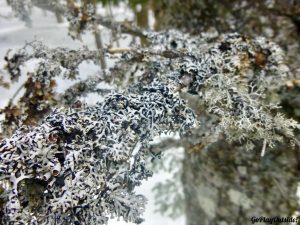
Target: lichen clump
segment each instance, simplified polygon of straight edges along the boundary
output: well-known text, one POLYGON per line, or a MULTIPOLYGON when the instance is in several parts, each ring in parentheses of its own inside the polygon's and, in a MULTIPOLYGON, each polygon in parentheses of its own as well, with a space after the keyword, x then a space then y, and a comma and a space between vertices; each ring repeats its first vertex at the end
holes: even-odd
MULTIPOLYGON (((286 139, 295 145, 294 129, 299 127, 298 123, 281 115, 278 111, 279 98, 273 96, 274 90, 278 90, 289 76, 290 72, 284 61, 284 54, 277 45, 263 38, 250 39, 236 33, 222 35, 218 38, 204 34, 194 37, 173 31, 159 33, 148 32, 149 45, 147 49, 135 47, 123 53, 106 79, 113 79, 120 90, 106 96, 104 100, 93 106, 85 106, 78 101, 70 108, 53 110, 36 128, 24 126, 17 130, 13 136, 2 141, 0 145, 0 182, 5 185, 5 193, 0 196, 4 201, 2 223, 61 224, 105 224, 109 216, 114 217, 122 217, 125 221, 140 222, 146 200, 143 196, 134 194, 134 187, 152 175, 145 163, 150 140, 164 132, 173 131, 183 132, 194 128, 207 146, 206 139, 215 142, 222 136, 229 141, 238 141, 245 144, 247 149, 251 149, 256 141, 264 142, 264 149, 286 139), (196 98, 201 109, 197 113, 187 106, 184 95, 196 98), (37 192, 37 196, 31 197, 33 192, 37 192), (201 118, 202 113, 206 114, 205 119, 201 118), (198 124, 204 121, 206 125, 198 124), (28 189, 30 185, 34 190, 28 189)), ((76 51, 65 48, 50 49, 40 44, 30 44, 30 54, 24 47, 17 60, 14 55, 7 59, 10 71, 17 71, 17 78, 20 66, 30 59, 37 58, 41 60, 37 68, 47 68, 45 73, 33 73, 33 78, 42 81, 62 75, 59 68, 64 67, 67 71, 76 73, 78 65, 83 61, 99 59, 97 52, 86 49, 76 51)))
POLYGON ((150 176, 151 172, 146 169, 145 158, 149 142, 153 137, 170 130, 177 130, 182 131, 193 126, 194 122, 194 115, 191 109, 187 108, 184 102, 174 95, 170 89, 158 83, 154 86, 141 87, 143 94, 126 93, 110 95, 102 102, 90 107, 65 110, 56 110, 47 117, 39 127, 28 129, 19 129, 12 137, 1 142, 0 147, 0 162, 1 182, 5 183, 10 187, 6 190, 7 199, 4 205, 5 216, 1 218, 3 223, 38 224, 105 224, 108 216, 117 217, 123 217, 124 221, 138 222, 144 209, 145 198, 134 193, 134 187, 140 184, 142 180, 150 176), (35 186, 40 200, 32 200, 27 193, 29 187, 35 186), (36 185, 23 185, 23 181, 36 183, 36 185))

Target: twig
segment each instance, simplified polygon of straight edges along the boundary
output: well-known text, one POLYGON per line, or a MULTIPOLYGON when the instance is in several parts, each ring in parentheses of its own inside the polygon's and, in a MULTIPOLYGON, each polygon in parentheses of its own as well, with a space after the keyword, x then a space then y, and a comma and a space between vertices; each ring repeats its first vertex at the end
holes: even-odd
POLYGON ((143 48, 136 49, 132 48, 111 48, 107 49, 107 52, 111 54, 126 53, 130 53, 139 55, 141 57, 148 55, 157 55, 161 56, 165 58, 170 58, 170 59, 183 57, 188 56, 188 55, 185 50, 185 49, 181 51, 173 50, 156 51, 151 49, 143 48))
POLYGON ((102 50, 103 50, 103 43, 102 41, 100 29, 96 26, 95 27, 95 32, 94 30, 95 39, 98 50, 100 50, 99 53, 100 62, 102 71, 105 77, 105 71, 107 67, 106 60, 105 61, 105 56, 102 50))
POLYGON ((261 152, 261 156, 262 158, 265 154, 265 152, 267 144, 266 138, 265 140, 264 138, 263 145, 261 152))
MULTIPOLYGON (((99 15, 96 15, 96 20, 95 18, 96 23, 103 26, 113 30, 113 31, 125 33, 129 34, 143 38, 146 38, 147 36, 145 31, 132 24, 128 22, 119 22, 113 21, 110 19, 105 18, 99 15)), ((53 3, 53 2, 45 0, 33 0, 32 2, 34 6, 57 14, 64 15, 69 11, 67 10, 69 10, 67 5, 64 5, 58 2, 53 3)))
MULTIPOLYGON (((117 37, 117 32, 115 30, 111 30, 113 40, 112 41, 111 45, 113 42, 114 41, 116 41, 116 43, 118 47, 120 46, 119 39, 117 37)), ((109 16, 111 20, 111 21, 115 22, 113 13, 112 10, 111 3, 109 0, 108 8, 109 16)))
POLYGON ((168 139, 163 139, 163 140, 156 144, 153 144, 151 145, 149 150, 153 153, 157 153, 156 154, 167 150, 171 148, 176 148, 183 147, 183 145, 182 140, 173 138, 166 138, 168 139))
POLYGON ((111 48, 107 49, 107 52, 111 54, 120 53, 126 53, 132 50, 131 48, 111 48))
POLYGON ((76 99, 77 98, 91 92, 96 92, 100 94, 104 94, 108 92, 108 90, 106 89, 101 89, 97 88, 97 86, 100 82, 106 80, 99 76, 91 76, 84 80, 80 81, 77 83, 76 83, 67 89, 64 93, 59 96, 60 102, 63 102, 64 105, 69 105, 73 103, 76 99))
POLYGON ((10 106, 13 102, 13 101, 15 98, 19 93, 25 85, 26 83, 26 82, 22 84, 16 91, 12 97, 9 101, 8 105, 10 106))
POLYGON ((147 37, 146 32, 134 25, 126 21, 127 22, 118 22, 112 21, 106 18, 102 17, 98 15, 96 19, 97 23, 108 28, 116 31, 120 31, 121 33, 125 33, 129 34, 143 38, 145 38, 147 37))

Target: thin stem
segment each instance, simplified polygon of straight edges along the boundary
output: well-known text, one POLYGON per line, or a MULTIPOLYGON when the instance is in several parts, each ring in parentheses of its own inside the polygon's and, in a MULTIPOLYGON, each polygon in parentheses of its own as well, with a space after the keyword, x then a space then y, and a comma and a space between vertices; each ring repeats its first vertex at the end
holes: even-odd
POLYGON ((8 105, 10 105, 14 102, 13 101, 19 93, 24 87, 26 82, 22 84, 16 91, 12 97, 9 101, 8 105))

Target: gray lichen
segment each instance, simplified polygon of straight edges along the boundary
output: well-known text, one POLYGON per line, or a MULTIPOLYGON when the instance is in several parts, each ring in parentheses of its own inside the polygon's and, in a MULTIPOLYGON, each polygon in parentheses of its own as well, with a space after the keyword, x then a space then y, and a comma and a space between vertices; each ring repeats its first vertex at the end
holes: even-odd
POLYGON ((154 82, 152 86, 140 87, 140 93, 128 93, 109 95, 103 102, 91 107, 63 110, 56 110, 47 117, 40 126, 33 128, 20 128, 12 137, 1 142, 0 147, 0 170, 1 174, 0 181, 8 184, 8 200, 4 204, 4 216, 1 221, 5 224, 16 223, 25 224, 29 223, 34 224, 105 224, 108 216, 121 217, 126 221, 138 222, 144 209, 145 197, 134 194, 134 187, 140 184, 143 179, 147 179, 152 173, 146 169, 145 160, 149 141, 160 133, 175 130, 183 131, 192 127, 194 123, 194 114, 167 86, 159 83, 154 82), (23 181, 36 183, 39 188, 40 200, 34 202, 35 206, 24 194, 24 188, 23 181))
MULTIPOLYGON (((109 216, 122 217, 125 221, 140 222, 140 216, 144 210, 145 198, 134 193, 134 187, 152 175, 145 163, 145 158, 148 153, 149 141, 163 132, 174 131, 182 132, 189 130, 197 124, 196 132, 207 147, 212 141, 216 142, 221 136, 225 136, 228 141, 245 143, 247 148, 252 149, 256 141, 263 143, 263 154, 266 148, 286 139, 295 145, 294 130, 300 125, 292 119, 288 119, 278 112, 279 101, 273 91, 279 89, 291 74, 285 63, 283 52, 277 45, 263 38, 250 39, 236 33, 226 34, 217 38, 213 35, 201 34, 196 38, 174 30, 167 32, 146 32, 145 36, 149 39, 149 48, 134 47, 122 53, 119 60, 105 79, 114 80, 117 85, 126 89, 107 96, 104 101, 93 106, 86 107, 78 102, 70 109, 57 109, 45 118, 40 125, 34 128, 24 126, 18 129, 12 137, 2 141, 0 145, 0 180, 6 187, 2 198, 4 215, 2 219, 2 223, 63 224, 105 224, 109 216), (179 94, 195 98, 201 107, 199 115, 189 108, 179 94), (33 191, 38 195, 32 196, 33 191)), ((38 42, 33 42, 6 58, 12 79, 17 79, 20 75, 21 65, 32 59, 40 59, 36 72, 31 74, 33 80, 47 85, 47 81, 62 75, 61 67, 66 70, 67 77, 77 77, 79 63, 88 60, 97 60, 99 55, 97 51, 91 51, 87 49, 75 50, 64 48, 51 49, 38 42)))

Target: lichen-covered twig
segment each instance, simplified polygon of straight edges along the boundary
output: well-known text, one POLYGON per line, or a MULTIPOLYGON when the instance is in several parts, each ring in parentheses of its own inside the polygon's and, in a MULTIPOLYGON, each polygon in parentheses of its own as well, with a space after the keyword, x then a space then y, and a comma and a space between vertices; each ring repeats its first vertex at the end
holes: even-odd
POLYGON ((139 87, 140 93, 116 94, 108 96, 103 102, 91 107, 74 109, 65 111, 57 110, 50 114, 41 125, 35 128, 21 128, 10 138, 2 141, 0 145, 0 182, 8 182, 7 198, 4 204, 4 212, 5 216, 1 219, 4 224, 14 223, 51 224, 75 224, 79 222, 85 224, 104 224, 107 216, 122 217, 127 221, 137 222, 143 210, 145 201, 143 197, 135 194, 132 189, 151 174, 145 167, 144 159, 149 141, 160 133, 168 131, 183 131, 192 127, 194 122, 194 113, 173 93, 171 88, 161 83, 154 83, 152 86, 139 87), (37 209, 31 207, 31 200, 23 191, 28 181, 35 182, 41 190, 37 209))
MULTIPOLYGON (((49 115, 40 126, 34 128, 22 127, 10 138, 0 142, 0 181, 8 185, 3 200, 4 220, 11 222, 20 221, 24 223, 51 224, 79 224, 77 223, 103 224, 109 214, 129 221, 138 222, 144 203, 143 197, 134 195, 133 188, 151 174, 146 168, 144 161, 151 139, 165 131, 181 131, 189 129, 196 123, 195 114, 178 95, 178 91, 197 98, 200 110, 206 113, 205 123, 213 126, 209 132, 203 131, 201 124, 196 130, 201 140, 199 148, 206 144, 205 140, 210 133, 216 142, 219 136, 223 136, 229 141, 238 141, 246 144, 246 149, 252 149, 255 142, 262 141, 271 147, 285 138, 295 144, 294 129, 299 128, 299 124, 292 119, 288 119, 278 112, 278 99, 271 96, 286 80, 290 75, 289 68, 285 65, 283 52, 277 45, 263 38, 249 39, 236 33, 223 35, 218 41, 186 35, 176 31, 158 33, 154 32, 148 34, 150 47, 146 49, 133 48, 123 51, 111 50, 110 54, 122 53, 115 67, 103 79, 114 80, 116 85, 124 86, 127 92, 108 95, 103 102, 93 106, 82 108, 82 104, 74 104, 71 110, 57 110, 49 115), (30 197, 32 192, 37 192, 39 200, 34 205, 30 197), (35 191, 24 192, 32 185, 35 191)), ((64 67, 68 73, 75 74, 81 61, 98 59, 98 51, 82 50, 72 50, 64 48, 51 49, 43 45, 34 43, 27 45, 30 51, 24 49, 7 58, 9 71, 14 79, 20 75, 20 65, 31 59, 36 58, 41 61, 31 79, 37 85, 48 85, 49 80, 61 74, 60 68, 64 67)), ((74 95, 83 93, 102 79, 101 75, 94 83, 92 78, 85 90, 76 92, 76 85, 69 90, 75 90, 74 95)), ((201 113, 196 118, 201 121, 201 113)))
MULTIPOLYGON (((226 135, 229 141, 246 141, 251 149, 251 142, 258 140, 266 140, 269 147, 281 141, 284 136, 296 144, 297 142, 293 137, 293 129, 299 127, 295 121, 286 119, 282 114, 273 112, 278 110, 278 101, 268 102, 268 98, 277 99, 269 96, 273 91, 283 85, 290 75, 289 68, 285 65, 283 52, 277 45, 262 38, 250 39, 235 33, 222 36, 219 41, 211 43, 206 38, 194 37, 175 31, 148 34, 150 48, 107 49, 108 53, 113 54, 122 52, 122 57, 105 79, 110 79, 124 86, 127 82, 150 84, 155 77, 175 86, 177 90, 199 96, 208 112, 216 115, 219 119, 215 131, 226 135), (141 73, 137 69, 130 71, 136 63, 145 72, 141 73), (117 67, 122 69, 117 73, 117 67)), ((47 72, 50 76, 45 76, 40 75, 34 79, 46 80, 58 75, 62 66, 66 68, 68 74, 77 74, 78 66, 83 60, 97 60, 98 52, 85 49, 81 50, 71 50, 63 48, 50 49, 41 44, 29 44, 33 49, 31 54, 24 50, 19 53, 7 58, 9 71, 12 73, 13 77, 17 77, 23 62, 35 57, 43 60, 40 65, 43 72, 49 68, 47 72)))
POLYGON ((81 33, 85 31, 86 29, 90 30, 94 30, 95 25, 101 25, 110 29, 115 32, 119 32, 136 36, 146 38, 147 32, 138 27, 132 23, 127 21, 123 22, 118 22, 100 15, 96 15, 95 10, 95 5, 93 1, 86 3, 85 1, 81 1, 81 5, 77 4, 72 1, 66 1, 64 4, 60 1, 31 0, 26 0, 25 2, 20 0, 9 0, 10 5, 16 14, 20 19, 24 20, 29 24, 31 23, 30 16, 30 8, 35 6, 44 10, 52 12, 61 17, 64 16, 68 20, 70 24, 69 29, 69 34, 74 38, 79 38, 81 33))

